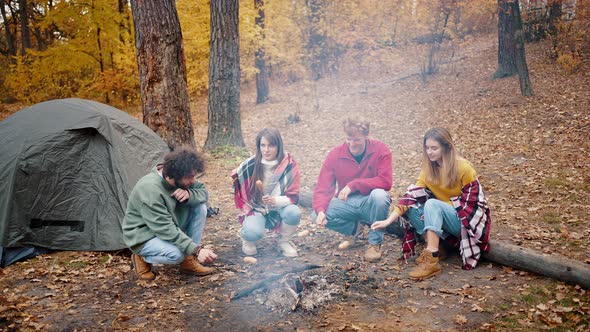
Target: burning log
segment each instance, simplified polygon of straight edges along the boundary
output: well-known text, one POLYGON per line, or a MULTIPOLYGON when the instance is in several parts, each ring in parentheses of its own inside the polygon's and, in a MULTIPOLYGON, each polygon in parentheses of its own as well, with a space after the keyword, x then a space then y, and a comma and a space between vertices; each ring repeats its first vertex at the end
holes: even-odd
POLYGON ((314 269, 321 268, 324 266, 312 264, 308 264, 301 266, 297 266, 289 270, 279 274, 264 279, 252 285, 242 289, 236 292, 229 300, 233 300, 248 296, 249 295, 256 290, 267 287, 269 285, 273 282, 281 278, 285 275, 291 273, 296 273, 314 269))

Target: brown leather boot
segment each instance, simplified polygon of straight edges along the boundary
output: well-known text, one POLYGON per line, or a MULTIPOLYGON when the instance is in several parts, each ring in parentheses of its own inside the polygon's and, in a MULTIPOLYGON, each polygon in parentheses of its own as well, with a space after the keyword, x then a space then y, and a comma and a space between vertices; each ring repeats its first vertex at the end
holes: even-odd
POLYGON ((433 256, 431 252, 425 249, 420 257, 422 256, 421 263, 411 271, 410 270, 409 277, 412 279, 425 279, 437 275, 441 273, 442 269, 439 263, 439 258, 433 256))
POLYGON ((215 272, 215 268, 206 267, 200 264, 194 257, 189 255, 185 257, 184 261, 181 263, 180 268, 181 272, 188 274, 191 274, 199 276, 204 276, 215 272))
POLYGON ((151 270, 152 266, 150 263, 145 262, 142 256, 137 255, 132 253, 131 260, 134 268, 134 272, 138 279, 143 280, 154 280, 156 276, 151 270))
POLYGON ((375 262, 380 260, 382 255, 381 249, 381 245, 375 244, 369 244, 368 248, 365 253, 364 258, 369 262, 375 262))
MULTIPOLYGON (((439 261, 445 260, 448 256, 447 249, 446 245, 440 243, 438 247, 438 257, 439 261)), ((416 264, 420 264, 424 261, 425 257, 425 254, 428 250, 424 249, 419 257, 418 256, 415 260, 416 264)))

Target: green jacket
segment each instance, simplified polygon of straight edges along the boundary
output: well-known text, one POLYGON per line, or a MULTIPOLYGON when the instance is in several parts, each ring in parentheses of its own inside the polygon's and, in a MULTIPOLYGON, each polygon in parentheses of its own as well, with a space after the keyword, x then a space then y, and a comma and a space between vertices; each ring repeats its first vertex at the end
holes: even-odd
POLYGON ((190 196, 188 200, 183 203, 179 202, 171 195, 177 188, 170 185, 158 172, 155 166, 151 172, 140 179, 132 190, 128 201, 127 208, 122 227, 125 244, 135 253, 141 250, 144 244, 149 240, 156 237, 175 245, 187 255, 191 254, 198 245, 180 229, 185 227, 191 206, 208 202, 208 193, 203 183, 197 181, 188 189, 190 196))

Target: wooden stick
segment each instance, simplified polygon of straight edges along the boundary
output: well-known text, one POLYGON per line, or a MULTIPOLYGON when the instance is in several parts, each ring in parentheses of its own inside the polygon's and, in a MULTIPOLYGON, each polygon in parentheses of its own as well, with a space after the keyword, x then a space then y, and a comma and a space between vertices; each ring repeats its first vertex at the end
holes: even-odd
POLYGON ((234 300, 250 295, 254 291, 258 289, 267 287, 271 283, 282 277, 287 274, 291 273, 295 273, 313 269, 321 268, 324 266, 312 264, 306 264, 308 265, 298 266, 293 268, 280 274, 269 277, 252 285, 240 290, 233 295, 230 300, 234 300))

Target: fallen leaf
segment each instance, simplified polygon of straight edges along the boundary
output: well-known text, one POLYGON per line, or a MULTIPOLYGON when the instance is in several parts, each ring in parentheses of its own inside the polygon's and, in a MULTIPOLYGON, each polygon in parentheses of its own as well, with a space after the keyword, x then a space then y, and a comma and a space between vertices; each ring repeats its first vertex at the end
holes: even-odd
POLYGON ((457 314, 454 318, 454 322, 459 325, 463 325, 467 323, 468 322, 467 318, 463 315, 457 314))

